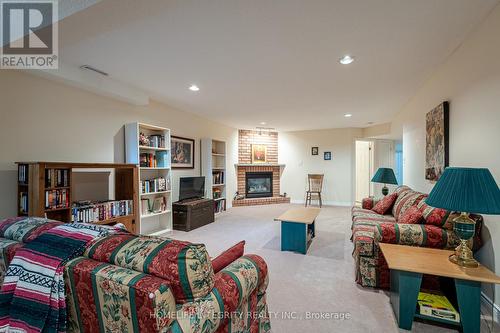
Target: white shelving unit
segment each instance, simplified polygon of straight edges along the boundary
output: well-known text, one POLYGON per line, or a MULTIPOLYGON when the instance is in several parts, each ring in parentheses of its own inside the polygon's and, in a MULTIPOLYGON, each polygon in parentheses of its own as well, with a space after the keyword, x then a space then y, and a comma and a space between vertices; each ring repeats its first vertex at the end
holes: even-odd
POLYGON ((140 215, 139 226, 139 234, 158 235, 172 230, 172 204, 171 185, 172 187, 171 156, 170 148, 171 144, 170 135, 170 130, 166 128, 140 123, 125 124, 126 162, 139 165, 139 211, 140 215), (141 181, 155 179, 158 178, 164 178, 166 183, 166 190, 163 190, 154 192, 142 193, 141 181), (142 145, 139 143, 141 133, 148 137, 149 136, 159 135, 164 137, 164 146, 157 147, 142 145), (165 198, 166 204, 165 210, 157 211, 151 211, 154 200, 158 198, 165 198), (151 159, 144 159, 145 154, 150 154, 154 165, 150 165, 151 159), (141 155, 143 158, 141 162, 141 155))
POLYGON ((225 184, 227 175, 226 168, 226 143, 223 141, 216 140, 209 138, 201 139, 201 175, 205 177, 206 184, 205 189, 205 197, 214 199, 214 206, 216 214, 226 210, 227 201, 226 186, 225 184))

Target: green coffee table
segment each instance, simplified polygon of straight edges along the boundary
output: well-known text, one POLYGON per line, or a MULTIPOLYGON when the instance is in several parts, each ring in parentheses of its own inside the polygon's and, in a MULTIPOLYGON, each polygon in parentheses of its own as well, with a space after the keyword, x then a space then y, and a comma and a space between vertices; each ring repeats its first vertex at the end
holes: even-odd
POLYGON ((281 251, 291 251, 306 254, 310 244, 315 235, 315 220, 320 211, 320 208, 306 208, 303 207, 299 208, 294 208, 290 209, 274 220, 281 222, 281 251))
POLYGON ((448 257, 455 252, 454 251, 390 244, 380 243, 380 247, 391 272, 391 303, 400 328, 410 330, 415 317, 436 321, 441 321, 435 318, 421 315, 415 312, 423 274, 446 277, 454 279, 461 322, 457 325, 461 326, 464 333, 476 333, 480 331, 480 310, 481 282, 488 283, 500 284, 500 278, 481 264, 478 268, 467 268, 461 267, 449 261, 448 257))

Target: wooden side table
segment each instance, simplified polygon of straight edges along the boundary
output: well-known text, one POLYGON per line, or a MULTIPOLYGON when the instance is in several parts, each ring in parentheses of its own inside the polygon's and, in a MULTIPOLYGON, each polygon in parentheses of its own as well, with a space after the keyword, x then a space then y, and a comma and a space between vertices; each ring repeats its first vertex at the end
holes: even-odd
POLYGON ((312 240, 315 236, 315 220, 321 210, 318 208, 292 208, 287 211, 277 218, 274 219, 281 222, 281 251, 292 251, 306 254, 309 246, 312 240))
POLYGON ((414 317, 437 321, 441 320, 421 315, 415 312, 423 274, 446 277, 454 279, 462 329, 464 333, 478 333, 480 329, 480 302, 481 282, 500 284, 500 278, 481 264, 478 268, 469 268, 461 267, 449 261, 448 257, 455 252, 454 251, 381 243, 379 245, 391 271, 391 304, 401 329, 411 330, 414 317))

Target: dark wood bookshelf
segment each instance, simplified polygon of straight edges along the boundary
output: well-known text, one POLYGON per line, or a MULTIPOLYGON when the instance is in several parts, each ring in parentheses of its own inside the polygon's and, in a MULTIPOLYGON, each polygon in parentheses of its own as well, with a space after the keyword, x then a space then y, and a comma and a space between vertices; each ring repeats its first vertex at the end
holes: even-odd
POLYGON ((72 216, 72 204, 73 206, 72 194, 74 185, 73 180, 73 169, 114 169, 115 179, 115 201, 132 200, 132 214, 113 217, 106 220, 95 222, 97 224, 105 224, 110 225, 118 223, 123 223, 128 230, 133 233, 137 232, 136 224, 139 212, 138 196, 139 190, 138 169, 137 165, 131 164, 99 163, 46 162, 15 162, 18 166, 18 193, 17 208, 18 216, 33 216, 44 217, 65 222, 71 222, 72 216), (68 194, 65 207, 46 207, 45 191, 61 191, 66 190, 68 194), (46 186, 46 170, 68 170, 67 177, 67 186, 46 186), (27 199, 27 212, 22 211, 21 193, 26 193, 27 199), (25 181, 20 181, 21 176, 23 172, 25 181))

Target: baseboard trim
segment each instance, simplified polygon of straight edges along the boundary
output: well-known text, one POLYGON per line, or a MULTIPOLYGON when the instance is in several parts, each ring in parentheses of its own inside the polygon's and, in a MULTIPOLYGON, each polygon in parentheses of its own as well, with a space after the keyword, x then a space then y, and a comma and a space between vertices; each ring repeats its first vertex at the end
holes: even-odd
MULTIPOLYGON (((349 202, 328 201, 323 201, 323 205, 332 206, 336 206, 351 207, 353 204, 349 202)), ((296 204, 305 204, 305 200, 297 200, 291 199, 291 202, 289 203, 296 204)), ((314 205, 318 205, 317 201, 313 201, 314 205)))
POLYGON ((488 310, 489 311, 493 311, 493 313, 489 313, 486 315, 491 315, 493 319, 496 324, 500 324, 500 305, 493 303, 493 301, 483 292, 481 292, 481 300, 482 306, 488 310))

